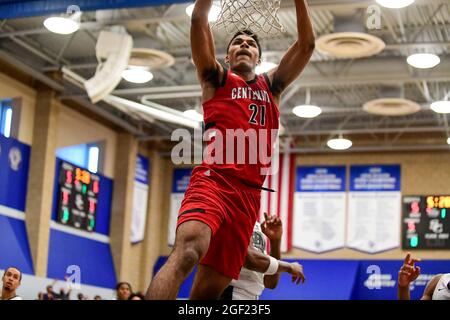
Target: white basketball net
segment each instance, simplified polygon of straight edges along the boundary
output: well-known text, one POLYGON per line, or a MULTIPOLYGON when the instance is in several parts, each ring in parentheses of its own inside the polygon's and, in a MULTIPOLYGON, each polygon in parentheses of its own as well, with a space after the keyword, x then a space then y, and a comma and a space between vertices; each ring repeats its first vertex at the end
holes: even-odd
POLYGON ((275 35, 281 32, 286 32, 277 15, 279 10, 281 0, 221 0, 221 5, 222 9, 217 21, 212 26, 218 30, 225 29, 228 34, 232 34, 240 30, 249 29, 256 33, 261 31, 267 34, 275 35))

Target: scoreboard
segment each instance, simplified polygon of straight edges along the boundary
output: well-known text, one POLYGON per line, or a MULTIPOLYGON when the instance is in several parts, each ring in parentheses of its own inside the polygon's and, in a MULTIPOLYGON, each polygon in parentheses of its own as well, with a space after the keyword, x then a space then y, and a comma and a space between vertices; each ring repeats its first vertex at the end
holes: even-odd
POLYGON ((59 171, 58 210, 57 221, 62 224, 70 226, 79 229, 91 232, 95 231, 96 222, 98 198, 100 190, 100 177, 86 170, 61 160, 59 171))
POLYGON ((450 249, 450 196, 446 195, 429 195, 427 196, 404 196, 402 207, 402 248, 406 250, 415 249, 450 249))

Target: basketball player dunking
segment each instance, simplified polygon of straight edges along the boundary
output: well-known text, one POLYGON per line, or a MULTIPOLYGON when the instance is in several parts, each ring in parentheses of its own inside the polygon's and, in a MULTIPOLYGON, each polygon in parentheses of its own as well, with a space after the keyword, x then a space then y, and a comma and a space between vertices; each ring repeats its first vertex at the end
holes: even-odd
MULTIPOLYGON (((230 164, 213 163, 206 157, 202 164, 194 169, 179 212, 174 249, 165 264, 155 276, 150 285, 146 297, 148 299, 176 299, 180 286, 198 263, 198 268, 190 295, 190 299, 217 299, 232 279, 238 279, 241 268, 244 263, 253 229, 259 213, 261 191, 265 178, 264 167, 270 167, 270 163, 260 161, 256 163, 230 164)), ((298 32, 298 40, 290 47, 281 60, 280 65, 265 74, 257 76, 254 69, 261 61, 261 49, 256 35, 247 30, 236 33, 229 43, 225 61, 230 69, 225 68, 216 60, 213 36, 208 21, 208 14, 212 6, 212 0, 197 0, 191 19, 191 39, 192 55, 202 89, 205 130, 213 130, 226 138, 229 130, 256 131, 256 135, 263 129, 268 132, 267 139, 260 139, 257 146, 245 146, 245 151, 239 150, 243 145, 237 145, 234 150, 215 150, 215 156, 232 152, 239 157, 239 152, 245 152, 245 159, 249 159, 264 148, 270 151, 264 153, 271 155, 273 142, 271 132, 276 131, 279 125, 279 113, 278 108, 281 94, 300 74, 308 62, 313 52, 315 42, 313 29, 305 0, 295 0, 298 32)))

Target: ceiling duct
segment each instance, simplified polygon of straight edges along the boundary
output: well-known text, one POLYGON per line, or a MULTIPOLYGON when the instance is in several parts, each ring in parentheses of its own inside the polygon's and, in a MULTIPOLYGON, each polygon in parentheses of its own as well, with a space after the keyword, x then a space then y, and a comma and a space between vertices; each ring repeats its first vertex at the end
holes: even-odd
POLYGON ((96 44, 96 55, 99 62, 95 75, 84 83, 85 88, 92 102, 95 103, 101 100, 112 92, 122 79, 122 73, 126 68, 128 64, 133 46, 133 38, 127 33, 123 27, 115 27, 110 30, 112 31, 106 30, 101 31, 96 44))
POLYGON ((412 114, 417 112, 421 110, 420 105, 412 101, 408 100, 404 98, 404 90, 403 86, 381 86, 378 92, 379 98, 368 102, 364 104, 363 109, 367 112, 373 114, 385 116, 402 116, 412 114))
POLYGON ((159 50, 146 48, 134 48, 131 52, 131 54, 129 62, 129 66, 147 67, 151 70, 166 68, 170 67, 176 62, 173 56, 165 52, 159 50))
POLYGON ((385 47, 385 43, 379 38, 366 33, 364 23, 365 14, 363 10, 356 10, 351 12, 345 11, 334 12, 334 32, 330 34, 322 36, 317 40, 316 47, 319 52, 326 55, 338 58, 360 58, 372 56, 381 52, 385 47))
POLYGON ((107 9, 103 10, 99 10, 95 11, 95 18, 98 23, 104 24, 106 25, 111 23, 111 21, 121 21, 119 20, 130 18, 130 16, 126 14, 127 10, 115 9, 107 9))

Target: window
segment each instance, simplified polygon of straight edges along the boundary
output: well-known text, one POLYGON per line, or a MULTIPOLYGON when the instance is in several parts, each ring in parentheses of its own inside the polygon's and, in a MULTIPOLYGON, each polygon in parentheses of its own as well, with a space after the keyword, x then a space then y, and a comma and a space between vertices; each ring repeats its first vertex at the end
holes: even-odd
POLYGON ((99 164, 100 157, 99 159, 100 150, 99 146, 94 144, 95 145, 88 145, 88 155, 87 159, 88 163, 88 170, 94 173, 97 173, 99 164))
POLYGON ((12 118, 13 112, 11 104, 7 101, 2 101, 0 105, 0 134, 1 134, 8 138, 11 136, 12 118))
POLYGON ((58 149, 56 152, 57 157, 61 159, 87 169, 93 173, 98 173, 102 171, 102 159, 103 145, 100 143, 94 143, 90 144, 83 144, 70 146, 58 149))

